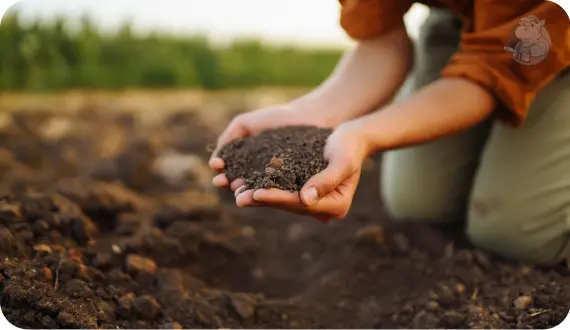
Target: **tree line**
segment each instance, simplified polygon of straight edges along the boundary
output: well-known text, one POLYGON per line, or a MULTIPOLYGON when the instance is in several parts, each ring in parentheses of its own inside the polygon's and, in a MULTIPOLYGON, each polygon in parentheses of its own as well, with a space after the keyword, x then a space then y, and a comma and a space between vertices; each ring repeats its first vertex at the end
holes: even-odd
POLYGON ((49 91, 73 88, 118 89, 135 87, 148 88, 177 88, 186 87, 212 89, 248 88, 258 86, 309 86, 318 84, 330 74, 341 54, 341 50, 327 49, 304 49, 286 46, 271 46, 257 40, 239 40, 225 46, 215 46, 204 36, 179 36, 153 33, 146 35, 133 33, 131 26, 127 23, 113 33, 102 33, 89 19, 83 18, 76 29, 68 29, 65 20, 60 18, 49 22, 35 22, 25 25, 17 14, 4 16, 0 25, 0 91, 49 91))

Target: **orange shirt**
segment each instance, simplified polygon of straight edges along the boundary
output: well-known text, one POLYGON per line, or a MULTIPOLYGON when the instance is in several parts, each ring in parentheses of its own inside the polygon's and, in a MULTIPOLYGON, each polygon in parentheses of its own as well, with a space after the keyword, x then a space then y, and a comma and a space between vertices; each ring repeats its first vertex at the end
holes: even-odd
POLYGON ((537 92, 570 65, 570 19, 563 9, 553 2, 541 0, 434 0, 424 1, 402 0, 341 0, 341 25, 348 35, 355 39, 377 36, 394 27, 403 24, 403 16, 415 1, 434 7, 446 7, 453 11, 463 22, 462 38, 459 49, 452 57, 442 72, 442 77, 462 77, 478 83, 494 95, 502 110, 496 113, 503 119, 517 126, 524 121, 529 107, 537 92))

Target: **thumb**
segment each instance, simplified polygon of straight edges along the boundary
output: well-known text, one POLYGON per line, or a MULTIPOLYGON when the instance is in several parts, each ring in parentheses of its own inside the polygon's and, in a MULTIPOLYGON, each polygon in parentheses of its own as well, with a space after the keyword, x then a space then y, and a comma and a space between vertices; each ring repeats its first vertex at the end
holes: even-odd
POLYGON ((317 174, 307 181, 307 182, 302 189, 300 195, 301 202, 307 206, 313 205, 324 196, 333 191, 345 180, 352 174, 350 162, 343 161, 342 159, 332 159, 325 170, 317 174))

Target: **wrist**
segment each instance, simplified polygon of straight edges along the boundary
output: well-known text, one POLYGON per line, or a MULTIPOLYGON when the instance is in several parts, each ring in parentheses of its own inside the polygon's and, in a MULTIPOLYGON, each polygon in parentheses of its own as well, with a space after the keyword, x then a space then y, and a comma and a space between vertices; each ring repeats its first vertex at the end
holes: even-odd
POLYGON ((358 158, 362 161, 373 154, 376 149, 373 144, 373 141, 370 137, 368 133, 367 135, 365 124, 361 119, 357 119, 351 121, 345 122, 338 126, 337 131, 341 131, 346 136, 350 137, 356 141, 357 148, 356 153, 358 158))
POLYGON ((304 96, 294 100, 289 105, 290 111, 297 116, 302 116, 309 119, 316 126, 328 128, 334 128, 341 124, 346 119, 339 115, 342 113, 334 104, 330 104, 327 100, 321 97, 308 94, 304 96))

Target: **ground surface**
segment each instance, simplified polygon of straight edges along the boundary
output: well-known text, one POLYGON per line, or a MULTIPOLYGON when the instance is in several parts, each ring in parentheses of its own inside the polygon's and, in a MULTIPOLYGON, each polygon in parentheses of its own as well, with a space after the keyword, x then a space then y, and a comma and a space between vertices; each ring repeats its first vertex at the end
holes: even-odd
POLYGON ((232 193, 213 190, 209 184, 212 175, 205 164, 207 146, 217 137, 196 115, 180 112, 143 126, 135 116, 114 114, 88 109, 77 114, 58 116, 23 112, 5 117, 0 129, 0 246, 0 303, 7 320, 23 328, 180 328, 308 328, 370 328, 549 328, 562 322, 570 308, 570 279, 567 268, 539 269, 495 259, 468 247, 456 228, 433 228, 420 224, 397 227, 387 220, 378 197, 378 160, 366 166, 349 218, 325 225, 308 218, 264 209, 236 209, 232 193))

